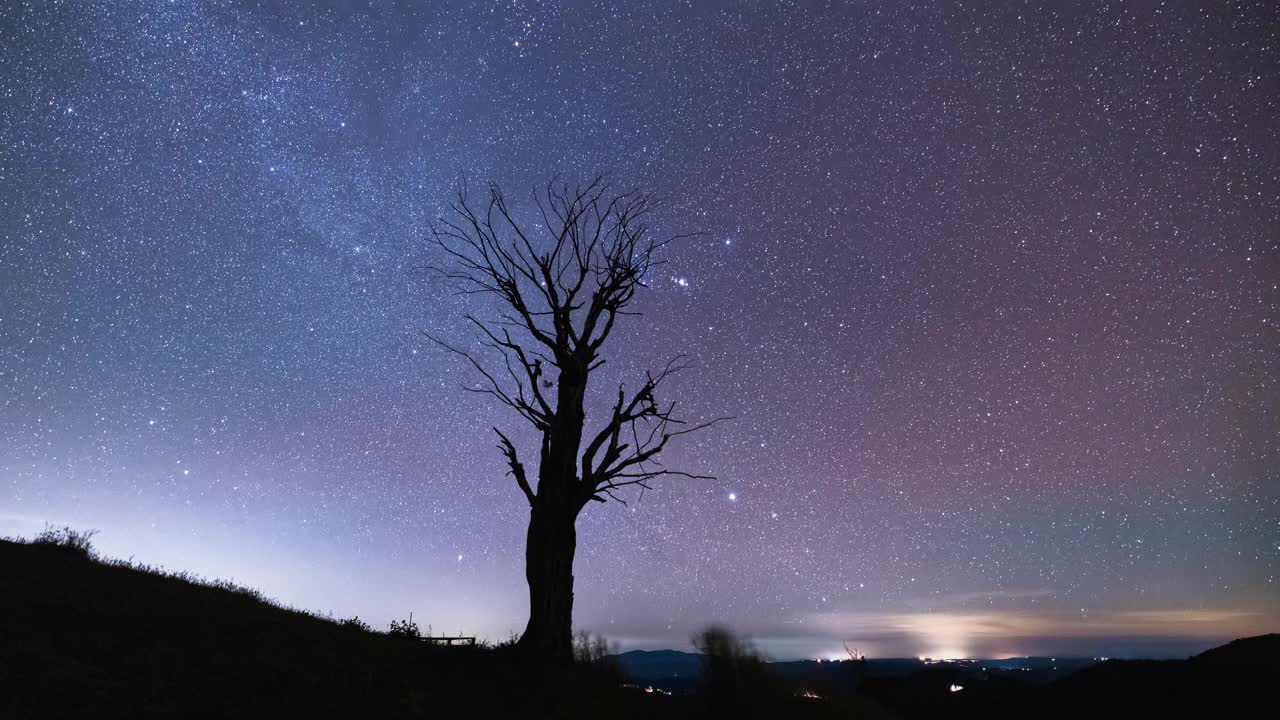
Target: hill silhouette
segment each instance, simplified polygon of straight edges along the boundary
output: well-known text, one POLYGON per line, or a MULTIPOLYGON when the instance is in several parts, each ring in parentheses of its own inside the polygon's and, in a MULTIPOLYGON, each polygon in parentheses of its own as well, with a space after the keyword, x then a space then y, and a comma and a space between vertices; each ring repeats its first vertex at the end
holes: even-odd
POLYGON ((349 626, 275 604, 253 591, 185 576, 175 577, 121 563, 98 562, 87 554, 61 547, 0 541, 0 704, 0 716, 9 719, 35 717, 515 717, 648 716, 624 688, 592 676, 589 670, 525 672, 506 652, 487 648, 446 648, 349 626))
POLYGON ((1280 632, 1234 640, 1226 644, 1206 651, 1191 658, 1194 663, 1201 666, 1211 666, 1229 670, 1246 671, 1256 667, 1280 668, 1280 632))
POLYGON ((527 666, 505 647, 441 647, 284 607, 247 588, 94 557, 85 536, 72 533, 55 542, 0 542, 0 718, 90 717, 501 717, 505 718, 880 717, 1066 718, 1071 717, 1271 717, 1275 706, 1272 683, 1280 666, 1280 634, 1236 640, 1183 661, 1108 660, 1064 676, 1003 669, 998 664, 948 663, 923 667, 912 660, 762 663, 752 656, 717 657, 676 651, 635 651, 570 668, 527 666), (644 691, 649 684, 673 691, 673 695, 644 691))
MULTIPOLYGON (((329 619, 276 604, 252 589, 95 557, 84 536, 70 534, 84 541, 0 542, 0 719, 79 717, 108 718, 212 717, 389 718, 414 717, 481 718, 707 718, 709 706, 705 695, 669 696, 625 684, 609 662, 580 663, 566 669, 521 663, 509 647, 442 647, 329 619)), ((783 685, 752 688, 753 706, 739 709, 737 717, 850 717, 847 704, 799 698, 783 685)), ((858 717, 885 717, 874 708, 853 700, 858 717)))
POLYGON ((1268 634, 1233 641, 1185 660, 1109 660, 1087 668, 1056 683, 1050 688, 1056 717, 1099 715, 1105 713, 1121 716, 1202 717, 1271 718, 1280 704, 1275 695, 1274 681, 1280 671, 1280 634, 1268 634))

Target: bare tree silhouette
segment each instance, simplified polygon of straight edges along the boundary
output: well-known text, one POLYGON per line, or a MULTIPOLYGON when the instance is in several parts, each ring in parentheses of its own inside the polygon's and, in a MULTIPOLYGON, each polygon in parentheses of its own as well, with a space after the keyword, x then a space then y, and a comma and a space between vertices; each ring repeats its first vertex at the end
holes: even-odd
POLYGON ((656 201, 640 192, 613 192, 601 177, 588 184, 575 187, 553 181, 533 196, 542 220, 537 237, 514 218, 498 185, 489 184, 486 201, 473 205, 464 182, 450 206, 450 216, 432 225, 432 239, 445 261, 427 268, 458 285, 459 294, 496 296, 502 309, 496 319, 482 320, 469 313, 464 316, 474 327, 489 359, 428 334, 433 342, 466 359, 480 375, 479 384, 465 389, 490 396, 514 410, 537 431, 541 439, 535 487, 509 435, 494 427, 510 473, 531 507, 526 549, 526 576, 529 586, 530 616, 518 648, 537 657, 562 662, 572 661, 573 560, 576 548, 576 518, 589 501, 623 500, 617 492, 628 487, 647 488, 652 479, 665 475, 713 479, 661 466, 659 456, 673 438, 705 428, 727 417, 691 425, 675 416, 675 402, 660 404, 656 395, 663 382, 687 366, 679 355, 629 393, 621 384, 603 426, 593 435, 584 437, 586 391, 590 375, 606 362, 600 352, 620 317, 637 314, 626 309, 659 261, 655 255, 679 236, 655 240, 644 220, 656 201))

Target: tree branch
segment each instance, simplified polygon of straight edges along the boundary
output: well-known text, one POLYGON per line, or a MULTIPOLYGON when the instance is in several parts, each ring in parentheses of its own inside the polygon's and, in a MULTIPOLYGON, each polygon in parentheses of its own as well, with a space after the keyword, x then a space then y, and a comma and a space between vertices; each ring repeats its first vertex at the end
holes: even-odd
MULTIPOLYGON (((502 305, 495 321, 464 314, 481 344, 502 358, 496 364, 483 362, 471 351, 424 332, 432 342, 468 361, 483 381, 467 391, 489 395, 518 413, 541 433, 539 491, 551 480, 558 484, 548 496, 569 497, 581 503, 622 499, 613 491, 664 475, 692 478, 706 477, 662 468, 656 460, 672 438, 706 428, 726 417, 692 426, 674 416, 675 405, 658 405, 656 394, 665 379, 685 368, 683 356, 676 356, 658 374, 648 373, 640 387, 630 396, 622 385, 605 424, 582 448, 583 392, 591 372, 605 363, 599 352, 622 316, 638 314, 627 308, 660 261, 656 257, 674 238, 654 239, 646 220, 658 203, 650 196, 636 191, 614 192, 604 178, 574 187, 554 179, 532 197, 546 232, 529 233, 497 185, 490 182, 485 202, 472 203, 465 180, 448 206, 449 214, 431 225, 430 243, 442 254, 424 269, 456 286, 458 295, 491 295, 502 305), (580 459, 578 468, 547 470, 548 458, 580 459)), ((510 472, 531 504, 538 501, 511 440, 495 427, 510 472)))
POLYGON ((510 468, 509 472, 515 479, 531 506, 535 503, 535 494, 529 485, 523 465, 519 462, 514 444, 510 441, 508 437, 495 427, 493 429, 500 438, 500 448, 507 460, 510 468))

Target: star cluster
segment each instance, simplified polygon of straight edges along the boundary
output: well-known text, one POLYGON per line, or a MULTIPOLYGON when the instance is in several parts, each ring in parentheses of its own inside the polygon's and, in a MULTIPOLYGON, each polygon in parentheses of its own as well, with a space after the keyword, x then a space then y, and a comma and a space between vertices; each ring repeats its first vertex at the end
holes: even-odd
POLYGON ((715 619, 751 633, 778 656, 822 654, 852 639, 870 654, 1182 653, 1280 623, 1280 440, 1278 374, 1280 19, 1269 3, 1070 4, 549 3, 53 2, 26 0, 0 12, 0 531, 27 534, 48 522, 98 528, 105 552, 241 580, 295 605, 383 622, 412 612, 437 628, 501 637, 524 627, 523 545, 527 507, 505 471, 489 427, 519 428, 517 418, 458 389, 468 370, 422 336, 423 329, 467 342, 461 314, 477 305, 424 274, 427 229, 461 178, 498 180, 527 213, 528 189, 556 175, 647 188, 666 198, 654 230, 705 234, 674 244, 629 321, 611 339, 600 391, 684 352, 695 365, 668 390, 691 417, 737 416, 672 450, 667 462, 719 480, 667 480, 625 505, 591 506, 578 522, 577 622, 630 646, 682 646, 693 629, 715 619))

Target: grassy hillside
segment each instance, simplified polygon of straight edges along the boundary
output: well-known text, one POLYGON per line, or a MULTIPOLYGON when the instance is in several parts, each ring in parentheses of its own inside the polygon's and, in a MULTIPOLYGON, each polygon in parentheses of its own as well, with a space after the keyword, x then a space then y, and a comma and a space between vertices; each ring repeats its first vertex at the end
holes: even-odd
POLYGON ((817 703, 761 676, 727 677, 727 690, 676 698, 625 686, 605 662, 560 669, 523 664, 506 648, 447 648, 357 628, 273 604, 254 591, 94 558, 89 551, 63 539, 51 543, 0 542, 0 718, 288 717, 591 718, 768 717, 879 717, 884 715, 856 699, 829 698, 817 703))
POLYGON ((252 591, 202 584, 120 564, 105 564, 65 546, 0 542, 0 718, 49 717, 526 717, 647 716, 650 709, 613 683, 585 668, 565 673, 543 668, 534 676, 516 665, 509 653, 487 648, 436 648, 417 641, 364 631, 269 603, 252 591))

